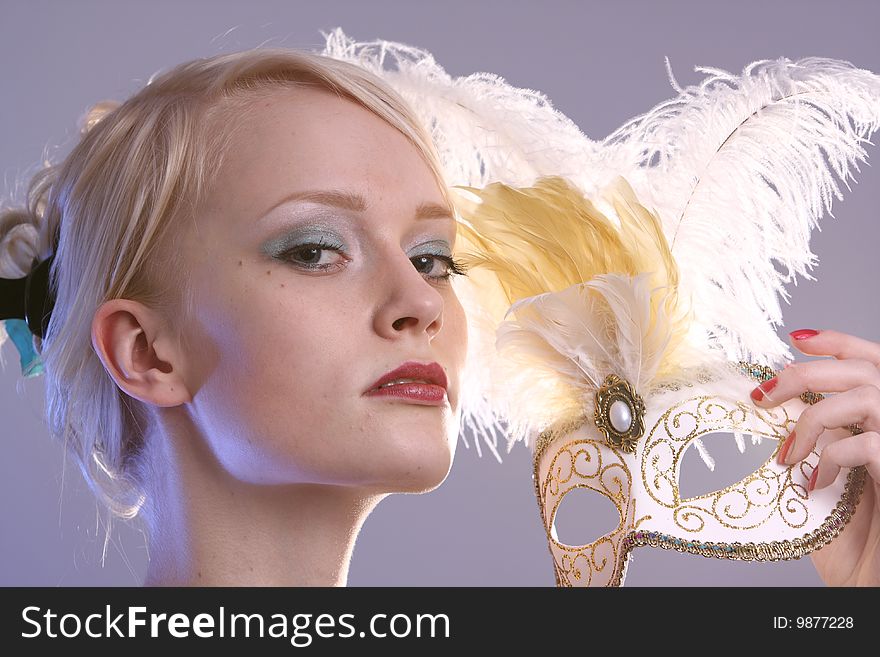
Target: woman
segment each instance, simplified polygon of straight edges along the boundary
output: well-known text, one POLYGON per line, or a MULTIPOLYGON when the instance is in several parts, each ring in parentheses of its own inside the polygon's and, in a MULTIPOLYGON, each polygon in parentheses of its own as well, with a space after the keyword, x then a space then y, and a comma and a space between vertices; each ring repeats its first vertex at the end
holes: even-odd
POLYGON ((459 424, 459 375, 467 347, 466 325, 449 277, 460 272, 452 258, 456 226, 432 143, 399 96, 378 78, 356 66, 320 56, 285 50, 260 50, 186 63, 159 77, 117 108, 97 106, 88 117, 82 140, 62 164, 39 173, 31 188, 29 208, 2 215, 3 265, 27 272, 33 258, 53 255, 57 296, 40 354, 45 365, 51 431, 71 448, 90 484, 117 516, 144 515, 150 541, 146 585, 345 585, 353 544, 366 515, 390 492, 425 492, 442 483, 452 462, 459 424))

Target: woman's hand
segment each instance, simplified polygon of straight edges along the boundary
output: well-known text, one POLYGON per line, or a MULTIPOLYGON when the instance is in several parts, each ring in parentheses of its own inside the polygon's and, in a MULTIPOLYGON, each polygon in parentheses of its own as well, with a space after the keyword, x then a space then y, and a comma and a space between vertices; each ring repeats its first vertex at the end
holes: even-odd
POLYGON ((828 586, 880 586, 880 344, 832 330, 801 330, 790 333, 792 345, 805 354, 835 358, 790 364, 774 378, 761 384, 752 394, 752 398, 759 407, 772 407, 807 392, 833 393, 803 411, 779 455, 789 465, 807 458, 822 434, 828 433, 809 486, 810 490, 822 488, 833 483, 843 467, 866 466, 868 474, 862 496, 850 521, 833 541, 810 555, 822 579, 828 586), (853 436, 847 426, 857 423, 864 432, 853 436))

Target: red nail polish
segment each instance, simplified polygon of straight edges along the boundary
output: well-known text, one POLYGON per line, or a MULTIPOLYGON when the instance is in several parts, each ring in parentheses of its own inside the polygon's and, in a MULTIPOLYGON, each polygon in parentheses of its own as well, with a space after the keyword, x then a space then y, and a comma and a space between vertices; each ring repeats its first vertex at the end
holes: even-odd
POLYGON ((792 339, 797 340, 807 339, 816 335, 820 332, 812 329, 801 329, 791 332, 789 334, 792 339))
POLYGON ((795 431, 792 431, 788 437, 783 444, 779 452, 777 461, 781 465, 785 465, 785 459, 792 444, 794 440, 795 436, 795 431))
POLYGON ((808 484, 808 491, 812 491, 814 488, 817 480, 818 470, 818 464, 813 470, 813 471, 808 484))
POLYGON ((762 400, 765 393, 769 393, 777 385, 778 381, 777 377, 774 377, 769 380, 763 382, 756 388, 751 391, 750 395, 753 400, 757 402, 762 400))

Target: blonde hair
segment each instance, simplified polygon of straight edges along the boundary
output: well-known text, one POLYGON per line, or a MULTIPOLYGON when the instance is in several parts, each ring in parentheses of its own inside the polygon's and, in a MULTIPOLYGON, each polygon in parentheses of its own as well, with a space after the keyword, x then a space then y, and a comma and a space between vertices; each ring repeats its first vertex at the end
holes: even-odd
POLYGON ((75 458, 89 486, 111 512, 109 518, 143 516, 151 526, 153 509, 145 494, 149 471, 145 442, 149 420, 142 405, 125 394, 106 371, 90 342, 93 314, 102 303, 115 298, 133 299, 158 310, 171 320, 194 311, 185 273, 175 262, 174 236, 204 197, 224 157, 226 145, 254 99, 281 87, 317 86, 359 103, 405 135, 421 152, 449 202, 441 167, 431 138, 404 100, 379 77, 355 65, 314 53, 268 47, 186 62, 154 78, 142 89, 122 103, 107 101, 94 105, 84 118, 80 140, 62 163, 39 170, 28 186, 26 207, 0 212, 0 277, 18 277, 30 270, 32 258, 47 258, 58 245, 49 281, 57 299, 41 351, 45 374, 48 429, 75 458), (177 270, 181 275, 169 278, 167 272, 177 270))

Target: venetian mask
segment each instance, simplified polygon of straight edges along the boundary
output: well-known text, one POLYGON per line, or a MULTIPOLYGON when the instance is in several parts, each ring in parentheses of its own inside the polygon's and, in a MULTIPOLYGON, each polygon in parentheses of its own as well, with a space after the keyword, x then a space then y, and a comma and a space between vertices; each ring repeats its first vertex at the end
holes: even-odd
MULTIPOLYGON (((807 493, 807 483, 819 457, 815 449, 806 460, 790 466, 778 465, 775 455, 805 405, 800 399, 769 410, 756 408, 746 399, 755 382, 769 378, 770 369, 743 363, 739 371, 714 381, 696 380, 677 389, 655 391, 645 404, 626 382, 611 378, 598 390, 593 411, 583 418, 541 434, 534 455, 534 481, 541 514, 554 564, 558 586, 600 586, 623 585, 633 548, 640 546, 660 547, 714 558, 767 561, 798 558, 832 541, 852 515, 864 483, 864 468, 848 470, 829 487, 807 493), (728 430, 743 441, 756 437, 778 443, 770 458, 742 480, 709 493, 686 497, 681 492, 684 452, 705 434, 728 430), (584 545, 570 545, 558 538, 555 526, 556 513, 566 495, 582 488, 609 499, 620 515, 616 529, 584 545)), ((582 522, 589 524, 592 518, 583 516, 582 522)))

